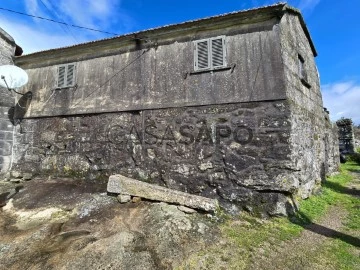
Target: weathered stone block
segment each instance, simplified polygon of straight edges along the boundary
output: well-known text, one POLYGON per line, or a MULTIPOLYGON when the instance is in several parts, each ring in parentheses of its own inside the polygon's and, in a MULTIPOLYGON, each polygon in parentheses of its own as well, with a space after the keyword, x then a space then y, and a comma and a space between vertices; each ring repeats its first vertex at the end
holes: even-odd
POLYGON ((186 193, 147 183, 133 179, 120 175, 111 175, 109 179, 107 187, 107 191, 111 193, 124 194, 145 198, 151 200, 160 201, 177 204, 183 205, 187 206, 191 208, 200 209, 206 211, 214 212, 218 205, 217 201, 212 199, 207 198, 193 195, 186 193))

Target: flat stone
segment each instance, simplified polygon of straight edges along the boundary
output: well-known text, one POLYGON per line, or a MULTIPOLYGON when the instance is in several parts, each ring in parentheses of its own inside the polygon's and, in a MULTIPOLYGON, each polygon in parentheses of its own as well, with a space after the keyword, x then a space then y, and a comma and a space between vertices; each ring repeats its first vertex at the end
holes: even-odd
POLYGON ((184 206, 180 205, 179 207, 178 205, 178 209, 183 212, 188 214, 192 214, 197 212, 197 211, 191 208, 184 206))
POLYGON ((9 182, 14 183, 20 183, 20 179, 13 178, 9 180, 11 181, 9 182))
POLYGON ((186 206, 191 208, 198 209, 210 212, 214 212, 218 206, 217 200, 212 199, 190 194, 183 192, 174 190, 156 185, 140 181, 120 175, 111 175, 109 179, 107 187, 107 191, 110 193, 121 194, 127 194, 133 196, 141 197, 147 199, 156 201, 160 201, 182 205, 186 206))
POLYGON ((117 196, 117 200, 121 203, 126 203, 131 201, 131 196, 129 195, 120 194, 117 196))

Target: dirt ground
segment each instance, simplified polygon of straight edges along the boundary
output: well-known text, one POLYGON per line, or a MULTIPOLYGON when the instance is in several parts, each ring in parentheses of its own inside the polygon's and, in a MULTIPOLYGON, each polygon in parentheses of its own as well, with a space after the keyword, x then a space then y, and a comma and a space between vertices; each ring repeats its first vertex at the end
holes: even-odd
MULTIPOLYGON (((71 179, 34 179, 27 182, 18 183, 0 182, 0 270, 37 269, 156 269, 250 269, 292 269, 296 270, 309 269, 338 269, 331 259, 333 249, 344 243, 348 244, 355 256, 360 257, 360 231, 347 228, 345 224, 349 214, 345 208, 337 204, 332 205, 321 219, 308 225, 304 225, 304 229, 299 236, 283 241, 269 236, 260 246, 246 250, 230 243, 231 239, 222 233, 223 223, 212 216, 201 213, 190 214, 180 211, 177 206, 154 202, 144 201, 137 203, 120 204, 117 199, 106 194, 106 183, 81 182, 71 179), (248 256, 242 260, 241 252, 248 256)), ((360 173, 354 173, 354 180, 347 186, 341 190, 352 196, 360 196, 360 173)), ((243 220, 233 220, 230 224, 251 228, 251 224, 243 220)))
MULTIPOLYGON (((318 269, 331 270, 329 269, 339 270, 323 252, 330 245, 332 241, 339 240, 347 243, 353 246, 357 256, 360 256, 360 231, 349 231, 344 229, 344 223, 348 213, 345 209, 339 206, 333 206, 328 210, 326 215, 317 223, 313 223, 307 226, 300 236, 289 241, 284 242, 280 245, 269 245, 268 252, 265 257, 264 252, 255 252, 252 261, 254 262, 247 269, 292 269, 297 270, 301 269, 308 270, 318 269)), ((354 179, 347 188, 350 194, 354 196, 360 196, 360 173, 353 173, 354 179)))

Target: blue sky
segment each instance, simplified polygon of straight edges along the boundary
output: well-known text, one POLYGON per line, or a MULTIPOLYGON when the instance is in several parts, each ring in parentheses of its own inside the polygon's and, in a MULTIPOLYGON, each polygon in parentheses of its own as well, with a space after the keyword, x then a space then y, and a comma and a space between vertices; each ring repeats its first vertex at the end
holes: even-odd
MULTIPOLYGON (((104 0, 100 1, 86 0, 22 0, 13 1, 1 0, 0 7, 66 22, 66 23, 79 25, 115 33, 122 34, 211 16, 229 12, 257 7, 276 3, 278 1, 256 0, 225 0, 221 1, 209 0, 183 0, 179 1, 163 0, 104 0)), ((336 120, 342 117, 351 117, 355 123, 360 124, 360 19, 358 13, 360 9, 360 1, 356 0, 341 1, 337 0, 290 0, 284 1, 301 10, 310 32, 318 53, 316 60, 320 74, 324 104, 330 111, 332 120, 336 120)), ((107 37, 111 37, 111 35, 104 34, 67 27, 52 23, 15 14, 0 10, 0 26, 9 33, 24 50, 25 54, 31 52, 74 44, 107 37)))

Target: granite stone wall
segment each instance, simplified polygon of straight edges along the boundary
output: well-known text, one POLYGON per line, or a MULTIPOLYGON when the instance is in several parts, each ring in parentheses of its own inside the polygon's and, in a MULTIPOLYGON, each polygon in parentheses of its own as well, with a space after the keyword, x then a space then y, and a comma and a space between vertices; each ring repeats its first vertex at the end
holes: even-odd
POLYGON ((307 198, 325 179, 326 175, 332 174, 338 170, 339 158, 338 146, 336 148, 337 134, 336 127, 333 127, 329 119, 328 113, 324 110, 323 105, 319 77, 315 62, 314 53, 311 49, 307 38, 300 24, 298 16, 290 14, 282 18, 280 29, 280 33, 287 97, 290 106, 291 138, 289 141, 291 149, 290 157, 298 170, 294 175, 299 180, 299 186, 298 197, 307 198), (300 57, 304 63, 303 68, 305 71, 305 78, 300 74, 299 65, 300 57))
POLYGON ((25 120, 17 127, 18 131, 15 155, 16 169, 37 174, 48 174, 52 176, 73 176, 91 179, 101 178, 116 173, 190 193, 219 199, 222 205, 235 212, 243 208, 275 214, 286 214, 289 196, 297 190, 298 184, 291 174, 295 169, 290 157, 291 151, 289 143, 291 129, 289 105, 285 100, 280 101, 244 103, 155 110, 151 110, 69 117, 57 117, 25 120))

